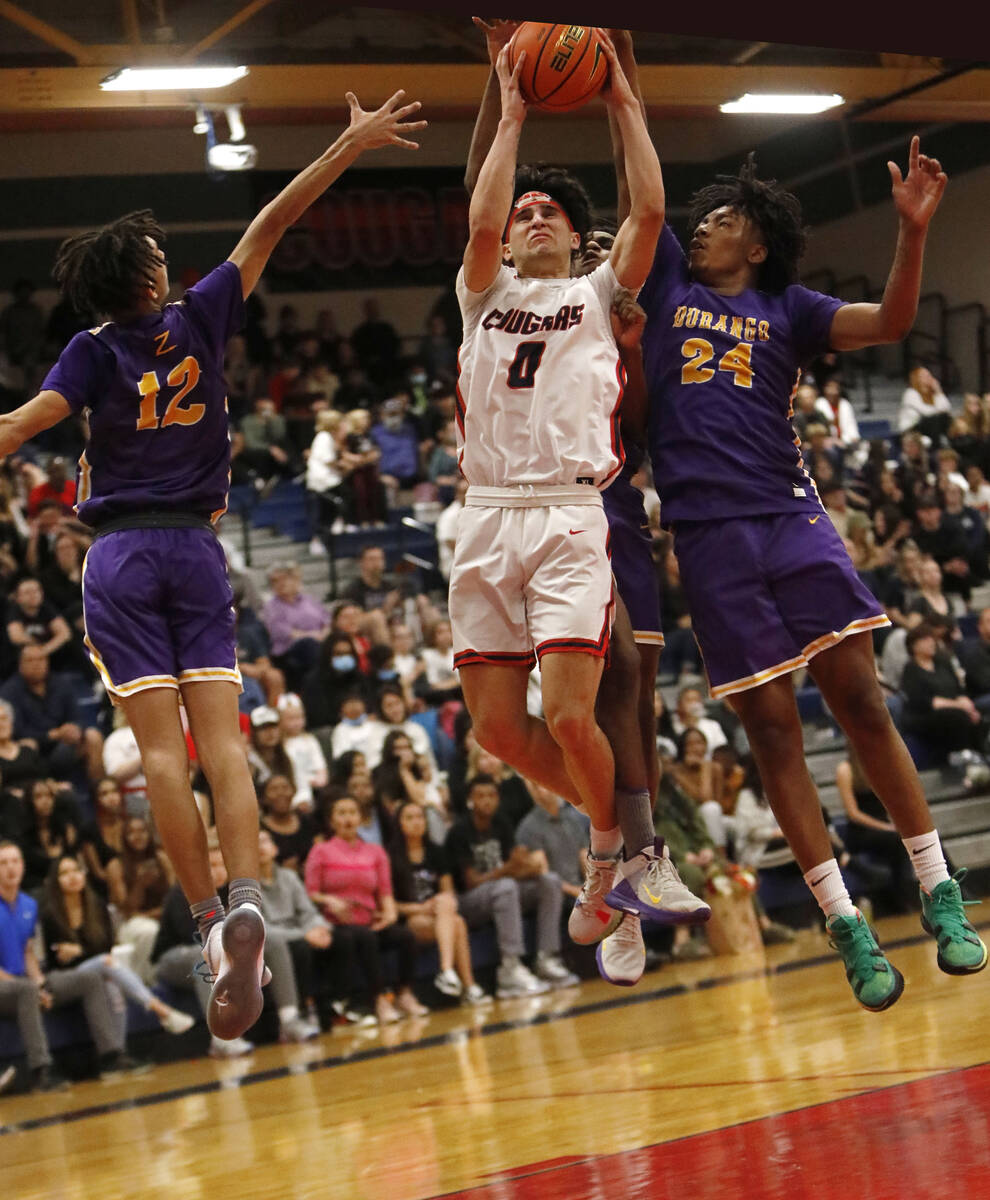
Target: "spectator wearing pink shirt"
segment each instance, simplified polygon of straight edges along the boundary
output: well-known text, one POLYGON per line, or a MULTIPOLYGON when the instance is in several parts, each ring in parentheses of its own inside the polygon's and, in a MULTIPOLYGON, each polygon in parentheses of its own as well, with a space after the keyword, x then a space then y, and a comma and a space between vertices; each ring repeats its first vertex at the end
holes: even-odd
POLYGON ((334 944, 340 954, 344 977, 353 982, 355 965, 360 965, 379 1024, 397 1021, 404 1015, 425 1015, 430 1011, 421 1005, 412 990, 417 946, 412 931, 400 920, 393 894, 390 864, 383 847, 364 842, 357 833, 362 818, 357 802, 348 795, 336 798, 329 814, 333 836, 327 841, 314 845, 306 860, 304 876, 306 891, 334 927, 334 944), (398 952, 398 983, 395 1006, 386 995, 380 954, 392 948, 398 952))

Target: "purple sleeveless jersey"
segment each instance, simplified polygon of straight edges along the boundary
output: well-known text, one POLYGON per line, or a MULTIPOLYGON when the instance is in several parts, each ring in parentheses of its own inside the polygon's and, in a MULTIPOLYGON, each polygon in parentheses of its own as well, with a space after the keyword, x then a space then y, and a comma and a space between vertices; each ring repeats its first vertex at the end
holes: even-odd
POLYGON ((736 296, 722 296, 691 279, 686 258, 672 230, 664 226, 652 269, 637 300, 649 315, 643 337, 644 366, 649 389, 649 445, 664 523, 776 513, 823 511, 814 486, 803 462, 791 421, 793 398, 801 366, 827 349, 832 319, 843 301, 794 285, 775 295, 750 289, 736 296))
POLYGON ((110 518, 148 510, 184 510, 217 520, 225 509, 229 485, 230 445, 223 364, 226 341, 243 323, 242 281, 236 264, 226 261, 185 293, 183 300, 123 325, 113 322, 74 336, 41 386, 61 394, 76 414, 87 410, 91 436, 79 464, 76 507, 80 520, 93 527, 110 518))
POLYGON ((691 279, 687 261, 672 231, 664 228, 651 273, 638 298, 648 317, 643 339, 644 364, 649 390, 649 443, 664 524, 674 526, 677 559, 694 631, 715 698, 756 687, 795 669, 849 635, 873 630, 889 623, 880 605, 860 580, 804 466, 791 422, 793 397, 802 364, 828 349, 832 320, 842 301, 794 285, 775 295, 748 289, 737 296, 722 296, 691 279))

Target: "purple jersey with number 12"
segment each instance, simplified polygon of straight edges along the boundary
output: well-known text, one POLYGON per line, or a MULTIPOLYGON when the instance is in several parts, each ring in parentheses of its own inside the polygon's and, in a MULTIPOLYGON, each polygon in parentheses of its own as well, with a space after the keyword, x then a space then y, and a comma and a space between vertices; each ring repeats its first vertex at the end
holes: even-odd
POLYGON ((182 510, 216 520, 225 510, 229 485, 230 444, 223 362, 227 339, 242 326, 244 313, 241 275, 236 265, 226 261, 187 291, 181 301, 122 325, 112 322, 74 336, 41 386, 59 393, 76 413, 88 411, 90 438, 79 463, 76 507, 80 520, 93 527, 111 518, 152 510, 182 510))
POLYGON ((823 509, 805 464, 790 419, 800 367, 828 348, 832 318, 843 302, 794 284, 777 295, 751 289, 726 297, 691 279, 686 258, 672 230, 664 226, 652 269, 637 300, 649 315, 642 340, 645 372, 649 387, 649 445, 664 524, 823 509))

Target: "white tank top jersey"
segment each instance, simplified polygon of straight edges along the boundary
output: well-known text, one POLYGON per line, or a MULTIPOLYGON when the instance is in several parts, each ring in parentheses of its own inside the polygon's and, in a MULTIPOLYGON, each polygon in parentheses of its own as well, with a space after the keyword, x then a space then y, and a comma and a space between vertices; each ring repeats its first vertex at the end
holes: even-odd
POLYGON ((622 466, 622 453, 618 427, 624 375, 609 319, 614 297, 620 286, 609 261, 587 276, 552 279, 520 278, 513 269, 504 265, 487 291, 478 294, 467 290, 462 266, 455 285, 465 328, 459 355, 457 414, 460 469, 470 485, 488 487, 591 484, 603 490, 622 466))

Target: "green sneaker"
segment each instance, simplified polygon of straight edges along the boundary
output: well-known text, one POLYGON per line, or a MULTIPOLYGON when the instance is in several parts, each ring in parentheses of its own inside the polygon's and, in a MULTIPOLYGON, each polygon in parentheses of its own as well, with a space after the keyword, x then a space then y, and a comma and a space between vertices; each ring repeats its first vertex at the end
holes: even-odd
POLYGON ((922 924, 924 929, 935 937, 938 947, 937 964, 943 972, 953 975, 962 975, 979 972, 986 966, 988 957, 987 948, 965 914, 965 907, 980 901, 963 901, 959 884, 968 872, 963 867, 951 878, 937 885, 930 895, 922 888, 920 892, 922 904, 922 924))
POLYGON ((900 997, 904 986, 903 976, 889 963, 878 945, 875 935, 862 914, 857 909, 855 917, 831 916, 826 923, 831 946, 839 952, 845 964, 847 978, 859 1003, 870 1011, 877 1012, 887 1009, 900 997))

